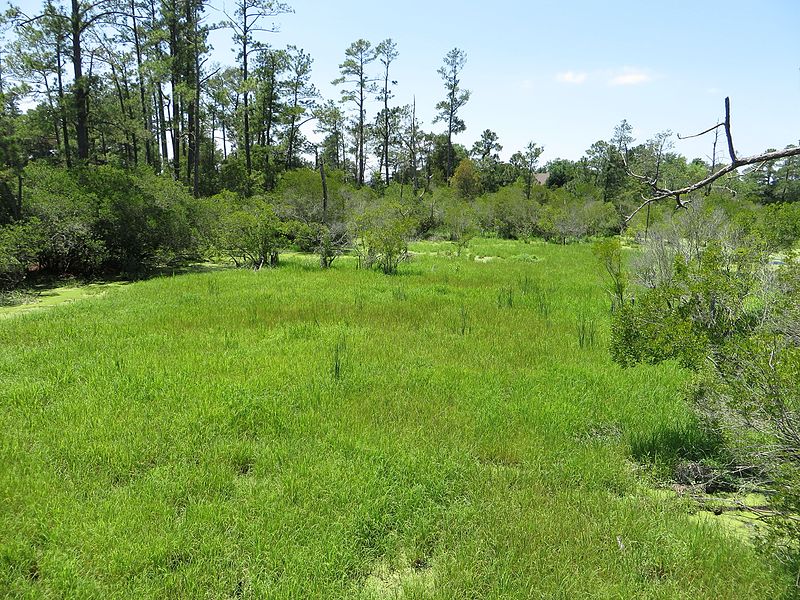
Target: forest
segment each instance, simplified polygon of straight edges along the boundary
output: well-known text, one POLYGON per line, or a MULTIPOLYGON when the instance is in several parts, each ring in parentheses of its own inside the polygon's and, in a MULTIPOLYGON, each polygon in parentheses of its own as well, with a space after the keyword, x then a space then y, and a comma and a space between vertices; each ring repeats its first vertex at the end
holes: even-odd
MULTIPOLYGON (((271 20, 291 11, 289 5, 265 0, 242 0, 220 21, 213 23, 205 2, 127 3, 112 1, 64 6, 47 3, 34 15, 11 6, 3 17, 8 34, 1 75, 0 216, 3 254, 0 282, 12 289, 32 274, 95 276, 139 271, 174 262, 221 256, 255 266, 275 263, 282 249, 318 252, 325 267, 343 250, 360 252, 365 262, 392 273, 408 239, 443 235, 460 245, 477 233, 515 239, 541 238, 565 242, 646 229, 659 214, 628 221, 652 181, 676 189, 724 169, 724 140, 714 140, 711 160, 688 160, 673 151, 674 137, 669 130, 636 144, 632 126, 623 119, 607 139, 595 141, 578 161, 557 159, 539 165, 543 145, 532 141, 503 162, 498 135, 482 123, 470 127, 481 132, 470 148, 453 140, 467 128, 461 114, 472 93, 461 80, 467 54, 456 47, 446 54, 438 71, 442 86, 433 127, 428 132, 416 117, 416 105, 396 106, 392 67, 400 53, 398 42, 357 40, 344 50, 336 85, 341 87, 340 99, 323 99, 312 81, 313 58, 296 45, 277 49, 262 40, 276 28, 271 20), (236 66, 221 68, 210 62, 209 31, 226 28, 238 51, 236 66)), ((707 204, 722 207, 777 249, 791 245, 797 234, 795 201, 800 198, 800 164, 794 155, 752 166, 738 178, 704 188, 707 204)))
POLYGON ((685 137, 667 129, 643 140, 626 118, 577 158, 542 159, 547 139, 508 149, 490 123, 467 123, 464 109, 473 97, 466 52, 457 46, 428 66, 441 84, 432 122, 419 119, 417 103, 399 104, 395 70, 403 40, 356 40, 339 50, 338 97, 324 97, 315 84, 313 57, 298 45, 277 46, 279 24, 294 9, 276 0, 237 0, 222 11, 204 0, 48 0, 33 13, 10 3, 0 19, 0 372, 0 593, 13 596, 142 597, 797 597, 800 575, 800 147, 752 148, 746 157, 735 148, 735 96, 707 118, 707 155, 690 160, 679 151, 685 137), (120 286, 59 308, 28 309, 58 286, 120 286), (221 31, 232 41, 236 64, 218 65, 209 37, 221 31))

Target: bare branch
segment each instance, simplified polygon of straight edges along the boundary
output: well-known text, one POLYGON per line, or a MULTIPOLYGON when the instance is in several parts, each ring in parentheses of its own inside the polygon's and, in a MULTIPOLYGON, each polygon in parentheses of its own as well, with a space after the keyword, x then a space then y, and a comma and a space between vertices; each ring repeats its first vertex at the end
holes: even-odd
POLYGON ((696 134, 685 136, 680 135, 682 134, 677 134, 677 139, 683 140, 695 138, 700 137, 717 129, 724 124, 719 123, 709 128, 702 132, 696 134))
POLYGON ((725 97, 725 119, 724 123, 726 136, 727 138, 729 153, 732 163, 735 163, 737 160, 736 155, 734 150, 733 141, 731 133, 730 106, 730 102, 729 97, 725 97))
MULTIPOLYGON (((728 144, 728 148, 731 159, 731 163, 701 180, 679 189, 674 190, 659 188, 654 181, 648 182, 653 192, 652 196, 648 198, 643 196, 643 203, 625 219, 626 226, 636 214, 651 204, 670 198, 675 200, 678 208, 684 208, 689 201, 682 200, 681 197, 696 191, 731 173, 744 166, 759 163, 766 163, 784 158, 800 155, 800 147, 788 148, 741 158, 736 157, 731 134, 730 119, 730 100, 726 97, 725 102, 726 113, 724 122, 704 132, 704 134, 717 129, 720 125, 724 126, 728 144)), ((629 174, 638 180, 647 182, 646 178, 637 175, 628 170, 629 174)))

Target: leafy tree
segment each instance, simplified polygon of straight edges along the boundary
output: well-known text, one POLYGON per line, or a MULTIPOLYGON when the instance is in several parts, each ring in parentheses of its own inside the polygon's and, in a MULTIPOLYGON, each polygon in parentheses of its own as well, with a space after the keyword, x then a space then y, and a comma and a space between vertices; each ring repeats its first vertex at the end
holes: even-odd
POLYGON ((595 243, 593 247, 593 252, 603 268, 607 281, 607 289, 612 301, 612 311, 623 306, 626 298, 626 293, 629 283, 629 276, 626 267, 621 244, 618 238, 607 238, 595 243))
POLYGON ((471 156, 477 160, 484 160, 490 158, 495 160, 499 160, 499 153, 504 148, 499 142, 498 134, 486 128, 482 133, 480 139, 475 142, 471 151, 471 156))
POLYGON ((32 219, 0 227, 0 291, 8 290, 17 286, 24 280, 27 275, 29 266, 36 261, 45 240, 38 220, 32 219))
POLYGON ((23 174, 26 159, 19 134, 16 128, 18 113, 15 94, 10 92, 0 93, 0 224, 22 218, 22 207, 23 194, 22 190, 23 174))
POLYGON ((347 170, 347 164, 345 136, 346 123, 344 114, 340 107, 330 99, 316 110, 317 122, 315 133, 324 135, 321 147, 321 159, 332 168, 339 170, 347 170))
POLYGON ((480 193, 480 179, 474 165, 472 160, 465 158, 460 162, 451 179, 450 184, 454 190, 457 198, 466 201, 474 200, 480 193))
POLYGON ((354 87, 341 90, 341 101, 355 104, 357 111, 355 130, 356 162, 356 181, 359 186, 363 185, 366 165, 365 147, 366 125, 366 100, 368 95, 376 92, 375 79, 370 78, 367 72, 367 68, 376 58, 376 53, 369 41, 360 38, 346 49, 344 62, 339 65, 341 76, 333 81, 333 85, 349 84, 354 87))
POLYGON ((447 160, 444 175, 447 181, 454 173, 455 153, 452 140, 453 136, 466 130, 465 122, 459 116, 459 111, 469 100, 471 92, 461 88, 460 76, 466 63, 466 53, 458 48, 453 48, 445 56, 443 65, 437 71, 443 80, 446 92, 446 98, 436 104, 437 115, 433 123, 442 122, 447 123, 447 141, 446 152, 447 160))
POLYGON ((548 174, 547 182, 546 184, 548 188, 552 188, 563 187, 578 176, 578 168, 574 162, 566 159, 556 159, 551 161, 545 166, 545 170, 548 174))
POLYGON ((287 124, 286 147, 286 170, 299 166, 298 156, 299 126, 306 122, 304 118, 309 110, 313 110, 319 94, 316 88, 310 81, 311 67, 313 59, 301 49, 289 45, 286 53, 289 78, 282 83, 287 95, 286 115, 284 119, 287 124))
POLYGON ((392 63, 399 56, 396 43, 390 37, 377 45, 375 50, 376 56, 383 67, 382 79, 383 83, 377 98, 383 103, 383 108, 378 117, 378 129, 381 142, 381 161, 384 167, 385 179, 385 184, 389 185, 389 155, 393 132, 397 129, 398 115, 397 111, 390 111, 389 100, 394 96, 390 87, 398 82, 390 80, 390 68, 392 63))
POLYGON ((524 161, 525 193, 527 199, 530 201, 532 185, 534 180, 535 172, 539 157, 540 157, 545 148, 537 146, 534 142, 529 142, 523 155, 524 161))
POLYGON ((223 216, 220 225, 219 245, 238 267, 246 266, 258 270, 265 266, 273 267, 278 265, 279 255, 289 244, 289 231, 292 225, 280 220, 271 206, 263 198, 253 197, 246 203, 236 206, 236 200, 223 216))
POLYGON ((471 240, 478 232, 478 225, 474 207, 464 202, 457 201, 449 203, 445 208, 444 215, 444 225, 447 229, 450 241, 455 244, 457 256, 460 256, 463 250, 467 248, 471 240))
POLYGON ((249 59, 252 52, 260 50, 261 46, 255 39, 255 34, 259 32, 276 32, 275 24, 263 25, 266 19, 290 12, 291 8, 287 4, 273 0, 235 0, 235 11, 233 16, 227 15, 226 26, 232 29, 234 43, 238 45, 241 70, 243 127, 242 132, 242 144, 244 149, 246 170, 248 179, 252 174, 250 108, 250 95, 251 89, 249 59))

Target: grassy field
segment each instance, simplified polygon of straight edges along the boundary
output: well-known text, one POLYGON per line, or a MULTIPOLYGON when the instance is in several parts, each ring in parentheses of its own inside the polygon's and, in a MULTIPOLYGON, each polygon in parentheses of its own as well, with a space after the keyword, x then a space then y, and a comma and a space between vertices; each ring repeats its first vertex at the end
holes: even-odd
POLYGON ((449 257, 450 244, 417 243, 414 260, 393 277, 358 270, 344 258, 329 272, 319 271, 313 258, 291 256, 275 270, 200 273, 154 279, 108 290, 103 296, 0 319, 0 594, 34 598, 774 598, 786 595, 791 580, 758 557, 746 540, 712 521, 691 518, 686 502, 670 494, 652 492, 646 464, 703 446, 680 394, 685 375, 671 365, 621 370, 608 359, 607 300, 599 286, 590 247, 475 240, 471 256, 449 257))

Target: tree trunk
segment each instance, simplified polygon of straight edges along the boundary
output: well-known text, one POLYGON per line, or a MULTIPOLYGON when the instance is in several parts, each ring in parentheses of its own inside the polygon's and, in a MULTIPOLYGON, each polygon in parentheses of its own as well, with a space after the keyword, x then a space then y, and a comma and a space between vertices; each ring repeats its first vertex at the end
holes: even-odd
POLYGON ((132 27, 137 67, 137 78, 142 116, 142 121, 144 129, 147 133, 145 140, 145 159, 148 165, 155 166, 152 148, 152 142, 151 138, 153 126, 152 119, 147 105, 143 69, 142 51, 137 22, 135 0, 130 0, 130 6, 132 22, 132 27))
POLYGON ((321 155, 319 158, 319 168, 320 172, 322 189, 323 201, 323 215, 322 220, 323 224, 327 224, 328 198, 328 190, 327 186, 325 170, 324 165, 324 159, 321 155))
POLYGON ((72 59, 74 75, 73 92, 76 114, 76 132, 78 156, 79 161, 84 162, 88 160, 89 154, 88 109, 88 83, 82 72, 82 56, 81 37, 83 25, 81 21, 81 10, 79 0, 71 0, 71 9, 72 59))
POLYGON ((384 120, 383 143, 383 160, 385 171, 385 182, 388 187, 389 184, 389 141, 390 135, 389 128, 390 122, 388 104, 389 78, 389 68, 387 63, 385 74, 384 89, 384 120))
MULTIPOLYGON (((114 84, 120 108, 120 113, 123 118, 126 116, 125 102, 121 86, 119 80, 116 69, 112 61, 110 64, 113 83, 114 84)), ((126 141, 124 145, 126 165, 130 167, 131 161, 131 142, 130 133, 126 127, 123 128, 125 135, 126 141)))
POLYGON ((252 165, 250 141, 249 99, 248 80, 249 75, 248 70, 248 42, 249 30, 246 9, 243 16, 242 55, 242 79, 244 88, 243 93, 243 107, 244 111, 243 120, 243 131, 245 151, 247 180, 245 188, 248 196, 250 192, 250 179, 252 171, 252 165))
POLYGON ((181 152, 181 122, 180 99, 178 87, 180 75, 179 53, 178 48, 179 40, 177 6, 176 0, 172 0, 167 14, 169 35, 170 67, 170 73, 172 112, 171 130, 173 158, 173 178, 179 182, 181 178, 181 168, 180 164, 181 152))
POLYGON ((57 69, 58 99, 63 143, 64 147, 64 154, 66 167, 70 169, 72 165, 68 129, 66 107, 62 76, 63 59, 62 39, 59 33, 57 35, 56 47, 57 69))
POLYGON ((193 180, 192 184, 194 197, 199 197, 199 178, 201 139, 200 107, 201 97, 200 93, 201 75, 200 61, 199 56, 200 53, 199 46, 198 15, 195 15, 194 24, 194 65, 195 91, 194 102, 196 111, 193 132, 193 144, 194 148, 193 163, 193 180))
POLYGON ((361 66, 361 79, 360 88, 359 111, 358 137, 357 160, 358 173, 357 182, 360 187, 364 185, 365 166, 364 145, 364 127, 365 115, 364 108, 365 100, 364 96, 365 84, 364 66, 362 61, 361 66))
POLYGON ((413 189, 415 194, 419 187, 418 182, 417 149, 416 148, 416 106, 415 95, 413 99, 412 112, 411 139, 410 142, 410 155, 413 183, 413 189))
POLYGON ((161 153, 160 168, 162 172, 167 168, 168 156, 167 127, 166 118, 164 113, 165 107, 163 90, 160 82, 156 84, 153 94, 154 107, 156 108, 156 115, 158 123, 160 146, 161 153))

